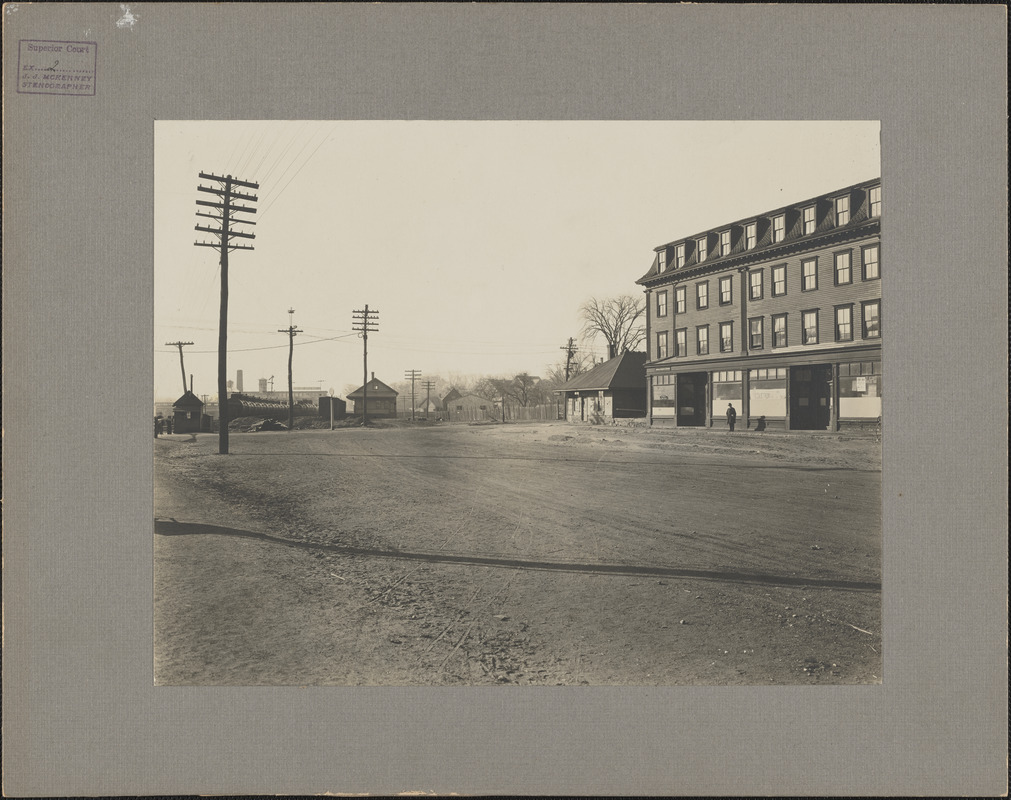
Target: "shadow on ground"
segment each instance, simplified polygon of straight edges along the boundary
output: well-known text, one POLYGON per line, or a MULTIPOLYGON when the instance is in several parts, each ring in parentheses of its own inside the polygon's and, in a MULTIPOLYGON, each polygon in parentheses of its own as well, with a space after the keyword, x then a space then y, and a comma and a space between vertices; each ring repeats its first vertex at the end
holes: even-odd
POLYGON ((340 554, 436 563, 474 565, 514 569, 637 576, 654 576, 676 578, 687 578, 778 586, 797 586, 827 588, 855 591, 880 592, 880 582, 856 581, 788 576, 720 570, 703 570, 618 564, 553 562, 442 553, 413 552, 387 549, 361 548, 331 544, 299 541, 264 533, 200 523, 181 522, 174 519, 155 519, 154 534, 165 536, 215 535, 248 538, 313 551, 323 551, 340 554))

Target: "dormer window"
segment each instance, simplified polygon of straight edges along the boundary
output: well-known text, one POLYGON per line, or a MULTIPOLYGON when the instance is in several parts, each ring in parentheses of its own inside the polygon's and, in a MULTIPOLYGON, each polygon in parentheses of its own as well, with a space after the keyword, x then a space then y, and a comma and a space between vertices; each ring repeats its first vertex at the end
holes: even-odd
POLYGON ((675 247, 675 268, 683 268, 685 264, 685 244, 680 244, 675 247))
POLYGON ((706 259, 708 254, 707 251, 707 241, 705 237, 697 239, 697 261, 700 263, 706 259))
POLYGON ((666 267, 666 251, 661 249, 658 253, 658 271, 663 272, 666 267))
POLYGON ((782 242, 785 238, 785 215, 778 215, 773 218, 773 242, 776 243, 782 242))
POLYGON ((841 226, 847 224, 850 219, 850 200, 849 196, 835 198, 835 221, 837 226, 841 226))
POLYGON ((881 194, 881 186, 870 188, 869 193, 869 213, 871 217, 880 217, 881 213, 881 205, 882 201, 881 194))
POLYGON ((725 256, 729 255, 731 251, 731 231, 727 230, 720 233, 720 255, 725 256))
POLYGON ((814 233, 816 228, 816 208, 813 206, 803 208, 803 233, 806 235, 814 233))
POLYGON ((745 226, 745 248, 749 250, 755 248, 757 241, 757 223, 750 223, 745 226))

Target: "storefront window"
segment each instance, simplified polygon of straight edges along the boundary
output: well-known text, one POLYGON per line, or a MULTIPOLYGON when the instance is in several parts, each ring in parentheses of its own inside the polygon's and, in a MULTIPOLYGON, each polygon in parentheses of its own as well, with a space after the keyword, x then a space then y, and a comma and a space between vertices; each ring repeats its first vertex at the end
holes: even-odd
POLYGON ((652 380, 653 391, 652 402, 653 416, 668 416, 672 417, 676 415, 676 388, 674 375, 653 375, 652 380))
POLYGON ((739 414, 743 411, 743 371, 739 370, 712 372, 713 388, 713 405, 712 412, 715 416, 724 414, 729 402, 734 404, 739 414))
POLYGON ((839 365, 839 413, 841 418, 862 419, 874 419, 881 416, 882 376, 880 362, 854 362, 839 365))
POLYGON ((770 368, 768 369, 754 369, 749 371, 749 415, 753 419, 763 416, 767 418, 785 418, 787 405, 786 384, 786 368, 770 368))

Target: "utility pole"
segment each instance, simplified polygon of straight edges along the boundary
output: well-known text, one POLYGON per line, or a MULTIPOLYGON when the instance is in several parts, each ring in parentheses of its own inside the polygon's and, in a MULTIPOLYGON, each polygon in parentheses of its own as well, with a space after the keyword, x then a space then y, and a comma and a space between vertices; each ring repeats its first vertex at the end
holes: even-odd
POLYGON ((569 380, 570 372, 570 367, 573 356, 577 349, 574 345, 574 341, 572 337, 570 337, 567 345, 560 348, 566 352, 565 379, 567 381, 569 380))
POLYGON ((415 394, 415 380, 421 376, 421 371, 412 369, 405 371, 405 379, 409 379, 411 382, 411 399, 412 403, 411 418, 413 422, 415 419, 415 411, 416 407, 415 394))
POLYGON ((245 205, 236 205, 234 201, 257 203, 257 196, 235 191, 236 187, 258 190, 259 184, 240 180, 229 175, 223 177, 212 174, 200 172, 198 178, 216 183, 217 187, 198 185, 197 190, 214 195, 217 202, 197 200, 197 205, 211 209, 212 213, 197 211, 197 216, 217 221, 221 228, 196 225, 195 230, 214 235, 219 241, 198 241, 195 245, 215 248, 220 252, 221 286, 219 329, 218 377, 219 412, 219 454, 228 454, 227 358, 228 253, 232 250, 253 250, 253 246, 233 243, 233 238, 254 239, 256 235, 232 229, 235 224, 252 225, 256 222, 236 217, 238 213, 255 214, 256 208, 245 205))
POLYGON ((363 415, 362 424, 367 425, 367 395, 368 377, 367 354, 367 340, 369 332, 378 332, 378 311, 374 309, 370 310, 366 303, 363 310, 353 310, 353 330, 358 332, 363 340, 363 403, 362 407, 363 415))
POLYGON ((186 380, 186 376, 183 359, 183 352, 182 348, 185 346, 192 346, 194 342, 186 342, 178 341, 176 342, 166 343, 166 346, 177 346, 179 350, 181 371, 183 386, 183 394, 185 394, 187 389, 186 380))
POLYGON ((289 432, 293 429, 294 425, 293 391, 292 372, 293 346, 293 340, 295 335, 304 331, 296 329, 293 323, 294 308, 289 308, 289 327, 286 329, 279 329, 278 332, 285 333, 289 335, 288 385, 289 412, 288 419, 288 424, 289 432))
POLYGON ((430 397, 431 389, 434 388, 434 384, 431 380, 426 380, 423 385, 426 390, 426 413, 425 418, 428 419, 428 415, 430 410, 430 397))

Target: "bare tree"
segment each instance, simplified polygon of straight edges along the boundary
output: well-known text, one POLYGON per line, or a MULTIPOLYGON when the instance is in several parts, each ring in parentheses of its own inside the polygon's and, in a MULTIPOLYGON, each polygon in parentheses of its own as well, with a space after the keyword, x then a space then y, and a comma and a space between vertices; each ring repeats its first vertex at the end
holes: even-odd
POLYGON ((526 373, 522 373, 515 376, 511 383, 509 394, 516 399, 521 407, 525 407, 530 404, 532 400, 539 399, 534 395, 540 395, 536 391, 536 387, 541 379, 526 373))
POLYGON ((584 323, 582 332, 584 337, 592 340, 599 334, 605 339, 608 349, 608 357, 612 358, 625 352, 633 350, 645 341, 645 327, 640 321, 645 313, 645 298, 628 295, 622 295, 617 297, 603 299, 591 298, 583 304, 580 310, 584 323))
MULTIPOLYGON (((593 368, 595 362, 592 353, 582 353, 577 351, 569 363, 569 380, 593 368)), ((557 388, 566 382, 565 367, 565 360, 563 359, 549 367, 545 379, 552 389, 557 388)))

